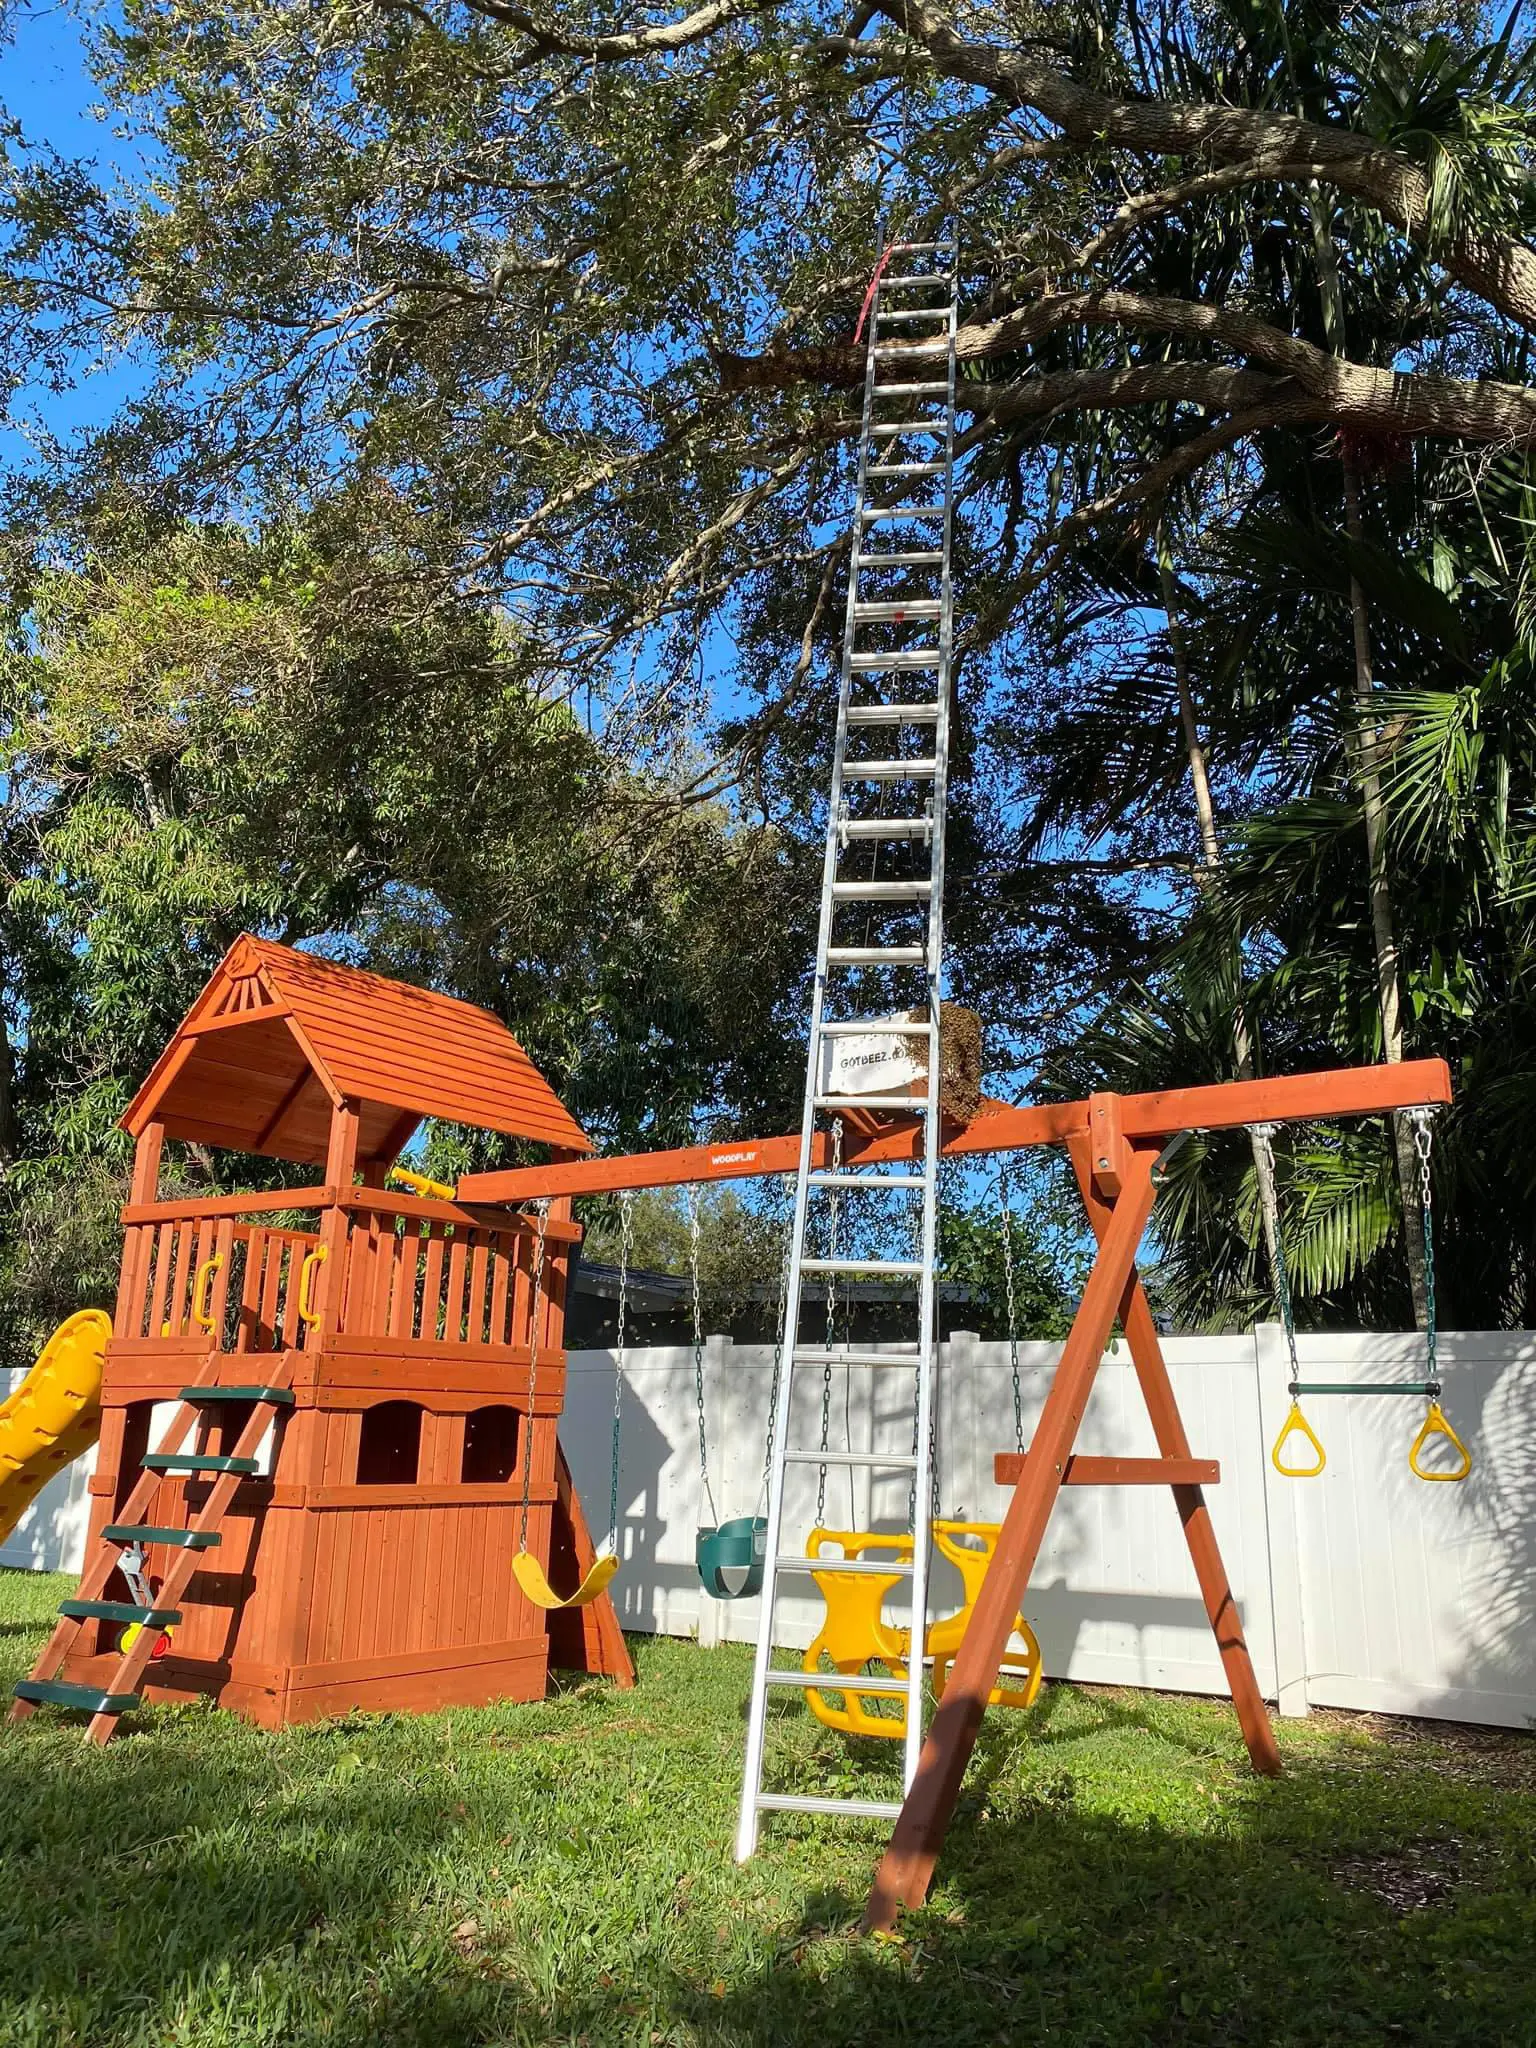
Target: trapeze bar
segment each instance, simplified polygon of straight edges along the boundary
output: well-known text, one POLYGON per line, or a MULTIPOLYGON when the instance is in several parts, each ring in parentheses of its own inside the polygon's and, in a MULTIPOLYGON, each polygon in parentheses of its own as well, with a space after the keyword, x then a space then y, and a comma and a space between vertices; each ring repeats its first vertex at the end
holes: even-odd
POLYGON ((1440 1382, 1427 1382, 1396 1383, 1374 1382, 1348 1383, 1313 1383, 1299 1382, 1291 1384, 1288 1390, 1292 1397, 1339 1395, 1386 1395, 1423 1396, 1438 1395, 1440 1382))

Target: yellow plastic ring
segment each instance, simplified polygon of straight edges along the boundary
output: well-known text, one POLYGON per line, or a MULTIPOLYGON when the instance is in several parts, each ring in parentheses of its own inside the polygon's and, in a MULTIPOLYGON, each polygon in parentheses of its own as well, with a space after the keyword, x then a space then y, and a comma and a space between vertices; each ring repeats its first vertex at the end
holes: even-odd
POLYGON ((1425 1419, 1413 1441, 1409 1454, 1410 1469, 1419 1479, 1431 1483, 1459 1483, 1467 1478, 1472 1468, 1471 1454, 1435 1400, 1430 1403, 1425 1419), (1455 1469, 1439 1471, 1427 1469, 1420 1462, 1421 1454, 1433 1438, 1438 1436, 1447 1439, 1459 1457, 1460 1463, 1455 1469))
POLYGON ((1278 1473, 1289 1478, 1304 1478, 1318 1476, 1324 1470, 1327 1460, 1323 1446, 1304 1416, 1298 1401, 1293 1398, 1288 1416, 1271 1450, 1271 1462, 1278 1473), (1297 1465, 1287 1462, 1282 1455, 1283 1447, 1290 1436, 1298 1431, 1316 1452, 1316 1462, 1308 1465, 1297 1465))

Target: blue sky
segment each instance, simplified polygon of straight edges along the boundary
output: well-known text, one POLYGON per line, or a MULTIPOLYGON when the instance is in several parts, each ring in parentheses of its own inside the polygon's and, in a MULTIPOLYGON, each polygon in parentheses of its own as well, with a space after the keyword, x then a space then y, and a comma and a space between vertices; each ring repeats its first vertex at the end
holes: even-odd
MULTIPOLYGON (((49 145, 63 156, 88 160, 105 182, 134 181, 144 175, 148 156, 141 142, 103 109, 87 66, 83 36, 90 33, 90 19, 57 5, 37 5, 19 10, 9 19, 10 40, 0 51, 0 100, 31 143, 49 145)), ((78 386, 60 393, 34 387, 23 394, 17 411, 57 433, 67 433, 100 417, 133 391, 136 381, 129 366, 120 363, 82 378, 78 386)), ((26 446, 18 433, 0 431, 0 459, 25 462, 26 446)))

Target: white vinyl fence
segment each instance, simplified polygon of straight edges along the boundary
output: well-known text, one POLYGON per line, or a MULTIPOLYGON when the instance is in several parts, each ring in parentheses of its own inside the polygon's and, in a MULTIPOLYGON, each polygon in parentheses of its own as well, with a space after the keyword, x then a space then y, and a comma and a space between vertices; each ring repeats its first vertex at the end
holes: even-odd
MULTIPOLYGON (((1406 1452, 1423 1410, 1418 1400, 1319 1398, 1306 1405, 1329 1454, 1321 1479, 1286 1482, 1271 1469, 1267 1452, 1286 1414, 1287 1354, 1276 1326, 1246 1336, 1166 1339, 1164 1349, 1195 1454, 1220 1460, 1221 1480, 1207 1495, 1262 1690, 1288 1714, 1328 1705, 1519 1727, 1536 1718, 1536 1334, 1451 1332, 1440 1339, 1446 1410, 1474 1454, 1474 1473, 1464 1485, 1425 1485, 1408 1472, 1406 1452)), ((1223 1694, 1223 1675, 1167 1488, 1064 1488, 1025 1603, 1051 1676, 1223 1694)), ((692 1351, 678 1346, 627 1352, 620 1496, 622 1570, 612 1589, 625 1628, 718 1640, 754 1640, 759 1602, 715 1603, 701 1592, 692 1559, 701 1505, 692 1351)), ((998 1521, 1008 1496, 992 1482, 992 1454, 1015 1447, 1008 1347, 956 1335, 940 1357, 938 1444, 943 1514, 998 1521)), ((752 1513, 760 1495, 772 1349, 712 1338, 705 1349, 705 1383, 713 1496, 721 1517, 752 1513)), ((573 1352, 562 1437, 597 1541, 607 1514, 613 1354, 573 1352)), ((0 1565, 75 1571, 81 1562, 91 1458, 54 1480, 0 1551, 0 1565)), ((863 1371, 832 1374, 829 1444, 911 1448, 910 1376, 863 1371)), ((1125 1347, 1105 1358, 1078 1445, 1092 1454, 1151 1455, 1156 1449, 1125 1347)), ((1410 1336, 1338 1335, 1299 1340, 1303 1377, 1329 1380, 1422 1377, 1422 1341, 1410 1336)), ((870 1476, 835 1468, 827 1473, 826 1525, 903 1528, 907 1521, 907 1475, 870 1476)), ((1048 1386, 1058 1347, 1021 1345, 1024 1438, 1027 1444, 1048 1386)), ((816 1518, 816 1469, 792 1466, 785 1543, 794 1545, 816 1518)), ((780 1601, 781 1640, 801 1647, 815 1636, 820 1603, 808 1593, 780 1601)), ((798 1381, 793 1442, 819 1441, 821 1385, 808 1373, 798 1381)), ((935 1560, 934 1609, 957 1603, 958 1577, 935 1560)))
MULTIPOLYGON (((1262 1691, 1290 1715, 1326 1705, 1520 1727, 1536 1719, 1536 1335, 1451 1332, 1440 1339, 1445 1407, 1476 1461, 1464 1485, 1426 1484, 1408 1472, 1407 1450, 1424 1412, 1415 1398, 1315 1398, 1307 1410, 1329 1453, 1325 1474, 1308 1482, 1281 1479, 1267 1455, 1287 1411, 1288 1362, 1280 1329, 1267 1325, 1248 1336, 1168 1338, 1164 1351, 1195 1454, 1220 1460, 1221 1480, 1207 1495, 1262 1691)), ((1062 1490, 1025 1604, 1051 1676, 1221 1695, 1227 1688, 1168 1489, 1083 1487, 1062 1490)), ((716 1603, 701 1592, 692 1561, 701 1503, 692 1353, 682 1347, 628 1351, 620 1496, 622 1571, 612 1588, 625 1628, 719 1640, 755 1640, 759 1602, 716 1603)), ((993 1453, 1015 1447, 1008 1346, 956 1335, 940 1358, 938 1444, 943 1514, 996 1522, 1009 1496, 992 1482, 993 1453)), ((714 1339, 706 1345, 705 1382, 713 1497, 721 1517, 751 1513, 760 1498, 771 1349, 714 1339)), ((607 1511, 613 1354, 573 1353, 563 1440, 597 1540, 607 1511)), ((864 1371, 832 1375, 829 1444, 911 1450, 910 1375, 864 1371)), ((1077 1447, 1091 1454, 1154 1455, 1155 1442, 1123 1344, 1099 1372, 1077 1447)), ((1300 1338, 1302 1377, 1329 1380, 1423 1378, 1423 1340, 1407 1335, 1300 1338)), ((827 1473, 826 1525, 906 1527, 907 1475, 875 1477, 834 1467, 827 1473)), ((1021 1345, 1024 1442, 1042 1407, 1058 1348, 1021 1345)), ((791 1466, 785 1541, 791 1548, 816 1519, 816 1469, 791 1466)), ((807 1581, 807 1597, 780 1598, 780 1640, 799 1648, 813 1640, 821 1608, 807 1581)), ((795 1444, 820 1441, 820 1384, 808 1372, 797 1377, 795 1444)), ((958 1604, 959 1577, 936 1559, 933 1607, 958 1604)))

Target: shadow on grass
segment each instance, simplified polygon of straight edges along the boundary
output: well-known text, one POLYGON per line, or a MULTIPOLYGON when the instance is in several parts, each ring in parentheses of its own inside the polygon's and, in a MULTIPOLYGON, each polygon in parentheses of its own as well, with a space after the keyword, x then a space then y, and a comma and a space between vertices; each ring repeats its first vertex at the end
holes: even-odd
MULTIPOLYGON (((1279 1783, 1230 1782, 1176 1826, 1136 1808, 1129 1771, 1123 1812, 1084 1804, 1068 1769, 1010 1769, 1065 1742, 1047 1714, 1030 1734, 988 1723, 930 1903, 889 1942, 858 1934, 864 1880, 879 1847, 796 1821, 777 1825, 756 1864, 733 1871, 722 1839, 689 1817, 675 1763, 642 1785, 569 1749, 486 1761, 487 1727, 465 1734, 481 1775, 459 1784, 446 1724, 389 1730, 401 1747, 369 1767, 367 1720, 271 1741, 196 1714, 161 1717, 99 1756, 58 1738, 0 1740, 1 2038, 123 2048, 171 2038, 196 2044, 327 2043, 329 2048, 483 2048, 499 2043, 860 2044, 894 2040, 962 2048, 1017 2039, 1103 2042, 1527 2044, 1536 1958, 1530 1801, 1449 1784, 1426 1765, 1375 1770, 1299 1761, 1279 1783), (1435 1911, 1406 1914, 1344 1870, 1381 1851, 1453 1859, 1459 1880, 1435 1911)), ((1117 1736, 1145 1737, 1156 1713, 1095 1696, 1090 1717, 1117 1736)), ((1159 1722, 1157 1739, 1197 1753, 1159 1722)))

